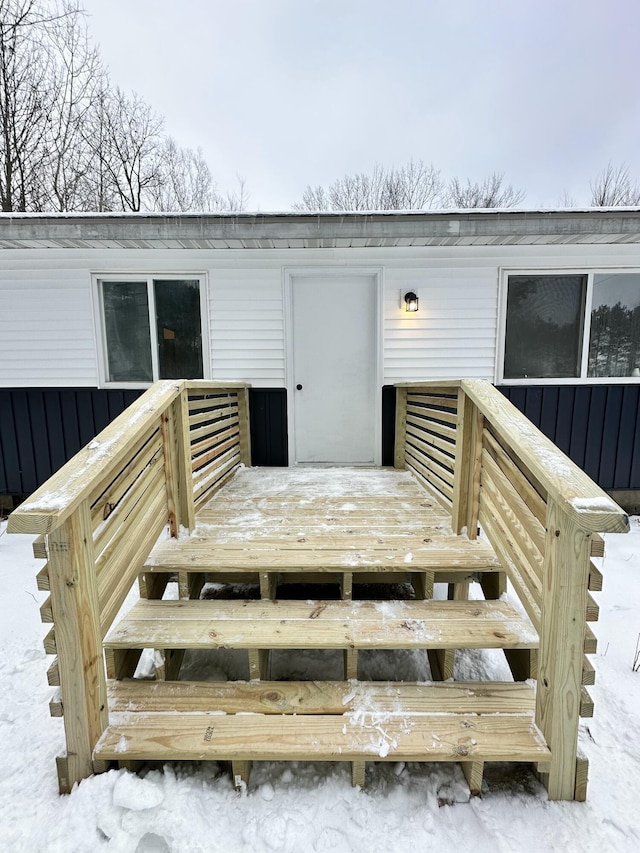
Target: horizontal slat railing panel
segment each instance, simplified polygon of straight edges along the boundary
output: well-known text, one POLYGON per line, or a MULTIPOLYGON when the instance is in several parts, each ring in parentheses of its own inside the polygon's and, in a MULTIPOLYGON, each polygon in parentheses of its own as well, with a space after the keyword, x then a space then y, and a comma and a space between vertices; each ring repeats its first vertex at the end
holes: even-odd
POLYGON ((484 429, 483 434, 483 444, 500 469, 511 483, 516 491, 544 529, 546 522, 546 507, 547 493, 523 466, 519 467, 518 461, 511 456, 509 451, 501 445, 499 439, 494 436, 490 429, 484 429))
POLYGON ((530 536, 528 528, 521 515, 514 511, 514 504, 508 499, 512 496, 505 493, 499 480, 493 478, 493 472, 487 467, 482 467, 481 476, 480 505, 485 500, 490 500, 492 507, 492 511, 497 511, 506 530, 510 532, 514 546, 519 551, 521 559, 525 561, 531 571, 536 583, 541 589, 544 561, 544 541, 540 543, 536 541, 530 536), (539 549, 541 544, 543 551, 539 549))
POLYGON ((431 454, 424 452, 422 443, 419 443, 411 437, 407 435, 407 454, 409 454, 415 459, 420 462, 440 479, 446 483, 453 489, 454 479, 453 471, 447 466, 442 465, 439 460, 435 459, 431 454))
POLYGON ((218 417, 216 412, 216 418, 205 425, 190 429, 190 437, 192 444, 206 437, 213 435, 220 430, 223 426, 238 424, 238 409, 236 405, 235 407, 221 410, 223 412, 228 412, 228 414, 222 414, 218 417))
POLYGON ((430 461, 428 457, 421 457, 421 455, 412 453, 412 449, 408 444, 407 448, 406 459, 407 466, 412 468, 429 482, 438 492, 446 497, 449 502, 452 501, 453 493, 452 485, 441 477, 436 471, 436 465, 430 461))
POLYGON ((92 521, 95 527, 96 519, 104 519, 114 510, 125 493, 138 476, 151 461, 158 451, 162 451, 162 437, 160 429, 160 417, 157 422, 151 425, 149 429, 137 442, 132 445, 128 456, 119 470, 109 470, 101 481, 96 483, 88 498, 91 510, 92 521))
POLYGON ((165 477, 163 452, 161 446, 156 451, 146 467, 140 471, 137 478, 115 508, 104 520, 97 518, 94 530, 94 550, 98 563, 96 572, 100 572, 100 558, 104 550, 113 543, 113 547, 118 547, 118 539, 127 532, 124 528, 127 524, 127 520, 149 487, 151 483, 164 482, 165 477))
POLYGON ((431 448, 434 447, 442 451, 446 454, 455 454, 455 443, 450 440, 441 438, 427 431, 420 422, 414 423, 409 417, 407 420, 407 434, 420 440, 425 446, 423 449, 426 454, 431 455, 431 448))
POLYGON ((216 489, 220 487, 227 475, 240 465, 241 460, 239 447, 234 446, 202 469, 196 472, 197 476, 194 476, 194 498, 197 508, 214 493, 216 489))
POLYGON ((629 532, 628 517, 613 500, 570 460, 503 396, 488 383, 477 380, 462 380, 461 386, 465 393, 482 412, 503 444, 516 454, 526 467, 547 492, 580 528, 588 532, 629 532))
MULTIPOLYGON (((418 479, 424 481, 445 508, 450 509, 453 501, 455 456, 456 450, 457 397, 448 397, 437 388, 432 388, 428 394, 419 389, 409 388, 406 395, 406 406, 403 423, 405 434, 403 461, 414 473, 418 479)), ((444 390, 450 393, 455 392, 449 387, 444 390)))
POLYGON ((517 567, 521 578, 525 581, 530 595, 539 607, 541 606, 542 590, 541 568, 538 562, 534 561, 526 551, 527 544, 515 531, 510 514, 505 511, 504 505, 495 500, 497 496, 486 486, 490 482, 483 471, 481 480, 482 486, 480 494, 479 513, 485 519, 490 516, 493 520, 493 530, 499 533, 501 540, 501 545, 509 555, 513 566, 517 567))
POLYGON ((209 449, 192 457, 192 471, 198 473, 210 463, 228 451, 239 447, 239 430, 228 431, 226 439, 221 438, 210 445, 209 449))
POLYGON ((247 429, 247 424, 242 424, 241 388, 228 390, 225 394, 214 388, 210 393, 202 385, 188 391, 189 427, 189 434, 194 505, 197 511, 227 479, 240 464, 242 459, 243 427, 247 429))
POLYGON ((157 383, 140 397, 73 458, 68 462, 11 514, 8 524, 8 532, 46 533, 61 525, 77 508, 82 501, 95 492, 96 485, 116 476, 130 456, 131 447, 136 445, 158 421, 162 412, 180 393, 180 382, 165 381, 157 383))
MULTIPOLYGON (((438 463, 443 467, 453 474, 455 461, 454 457, 440 450, 433 442, 433 437, 423 431, 415 430, 408 426, 407 431, 407 442, 438 463)), ((453 445, 449 445, 453 450, 453 445)))

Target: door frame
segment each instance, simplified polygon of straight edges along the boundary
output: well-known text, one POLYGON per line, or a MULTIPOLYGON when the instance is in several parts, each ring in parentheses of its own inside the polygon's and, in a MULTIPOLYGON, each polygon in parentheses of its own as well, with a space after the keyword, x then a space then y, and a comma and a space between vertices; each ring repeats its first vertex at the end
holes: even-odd
POLYGON ((370 276, 374 279, 375 339, 374 343, 375 361, 375 389, 374 410, 371 414, 374 426, 374 464, 381 465, 382 459, 382 395, 383 373, 383 267, 370 267, 318 266, 308 267, 283 267, 284 336, 285 350, 285 385, 288 399, 287 410, 288 444, 289 466, 298 465, 295 455, 295 407, 294 403, 295 385, 293 302, 294 278, 303 277, 328 277, 370 276))

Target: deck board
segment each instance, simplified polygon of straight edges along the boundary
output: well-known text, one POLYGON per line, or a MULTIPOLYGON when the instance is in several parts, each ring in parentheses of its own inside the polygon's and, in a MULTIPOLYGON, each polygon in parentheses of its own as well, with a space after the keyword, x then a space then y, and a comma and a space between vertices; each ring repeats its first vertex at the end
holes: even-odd
POLYGON ((341 715, 267 715, 257 714, 225 715, 201 713, 169 716, 165 714, 136 714, 109 726, 95 748, 94 757, 99 760, 293 760, 347 761, 361 759, 395 761, 549 761, 550 753, 530 714, 499 714, 489 715, 386 713, 359 710, 341 715))
POLYGON ((104 648, 145 648, 342 649, 381 649, 538 648, 538 636, 528 620, 505 601, 374 601, 222 600, 140 600, 105 637, 104 648))
POLYGON ((318 468, 242 469, 199 511, 194 534, 158 544, 145 564, 145 571, 197 571, 209 574, 254 571, 301 572, 346 571, 355 572, 460 571, 464 572, 499 571, 500 563, 486 542, 452 534, 449 515, 409 472, 390 469, 318 468))

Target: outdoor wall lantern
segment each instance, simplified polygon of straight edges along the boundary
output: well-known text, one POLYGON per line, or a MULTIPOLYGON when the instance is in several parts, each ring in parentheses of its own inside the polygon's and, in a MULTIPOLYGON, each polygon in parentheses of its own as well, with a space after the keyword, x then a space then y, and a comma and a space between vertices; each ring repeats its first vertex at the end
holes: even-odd
POLYGON ((405 308, 406 312, 417 312, 419 300, 417 295, 414 291, 410 291, 404 294, 405 308))

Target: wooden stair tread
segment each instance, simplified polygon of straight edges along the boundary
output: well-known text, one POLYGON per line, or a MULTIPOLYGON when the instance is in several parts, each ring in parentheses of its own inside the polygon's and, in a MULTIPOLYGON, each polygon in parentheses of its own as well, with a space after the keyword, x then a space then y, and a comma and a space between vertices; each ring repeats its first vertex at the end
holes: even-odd
POLYGON ((377 682, 347 681, 205 682, 183 681, 156 681, 130 679, 122 681, 112 680, 108 682, 107 693, 110 714, 195 712, 204 713, 213 709, 229 714, 245 712, 267 714, 342 714, 360 707, 369 706, 381 712, 445 713, 506 714, 534 713, 535 705, 535 687, 525 682, 377 682))
POLYGON ((108 648, 184 648, 303 649, 484 648, 538 648, 538 636, 531 624, 506 601, 372 601, 222 600, 182 600, 178 601, 140 600, 106 636, 104 646, 108 648))
POLYGON ((531 714, 430 714, 381 712, 364 708, 338 715, 287 715, 194 713, 180 714, 125 713, 107 728, 95 746, 94 760, 312 760, 345 761, 355 760, 418 761, 517 761, 544 762, 550 760, 550 752, 531 714))
POLYGON ((228 536, 194 536, 179 540, 168 540, 157 545, 145 564, 144 571, 195 571, 208 573, 236 571, 240 572, 265 570, 282 572, 307 570, 316 571, 427 571, 448 570, 475 571, 500 570, 500 563, 488 544, 480 540, 471 541, 461 536, 430 536, 421 531, 420 535, 395 537, 372 535, 368 537, 315 535, 299 536, 288 542, 286 538, 234 540, 228 536))

